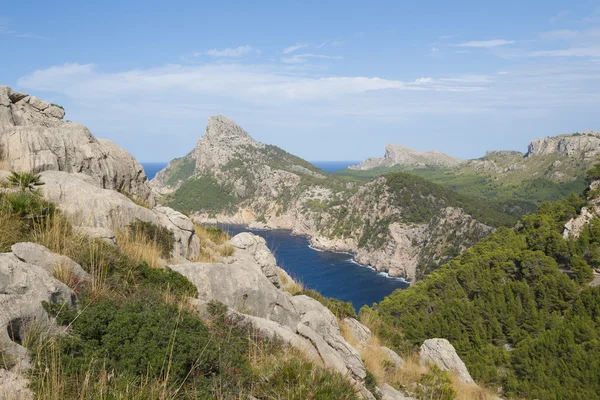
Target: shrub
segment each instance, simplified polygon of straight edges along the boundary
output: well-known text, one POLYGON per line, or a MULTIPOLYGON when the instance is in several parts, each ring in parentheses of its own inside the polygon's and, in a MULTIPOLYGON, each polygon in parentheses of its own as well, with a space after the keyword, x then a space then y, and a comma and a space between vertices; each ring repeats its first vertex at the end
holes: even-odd
POLYGON ((419 384, 417 388, 417 394, 419 398, 435 400, 452 400, 457 396, 452 386, 452 382, 447 372, 442 370, 434 364, 430 369, 430 371, 419 380, 419 384))
POLYGON ((23 172, 19 173, 14 171, 12 171, 10 175, 7 179, 8 185, 14 187, 18 187, 22 192, 28 191, 33 192, 37 186, 40 186, 44 184, 41 180, 41 175, 28 172, 23 172))
POLYGON ((175 237, 173 232, 167 228, 162 226, 158 226, 150 222, 138 220, 136 220, 129 225, 130 233, 134 235, 140 234, 144 236, 149 240, 155 242, 160 248, 162 252, 162 256, 169 259, 174 248, 175 237))

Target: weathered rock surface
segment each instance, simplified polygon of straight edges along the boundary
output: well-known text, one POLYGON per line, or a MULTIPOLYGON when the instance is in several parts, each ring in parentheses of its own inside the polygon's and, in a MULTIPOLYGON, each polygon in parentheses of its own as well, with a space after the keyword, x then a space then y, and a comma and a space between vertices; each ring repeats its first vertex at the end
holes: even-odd
POLYGON ((247 251, 240 254, 249 254, 254 257, 255 262, 260 265, 263 273, 269 280, 274 285, 278 288, 282 287, 281 281, 275 258, 268 248, 265 239, 256 235, 249 233, 242 233, 235 236, 230 242, 230 243, 234 248, 246 250, 247 251))
POLYGON ((454 372, 461 381, 468 384, 474 384, 474 381, 468 371, 464 363, 457 354, 453 346, 445 339, 435 338, 437 339, 429 339, 424 341, 420 350, 420 362, 425 365, 428 364, 432 364, 436 365, 442 370, 454 372))
POLYGON ((91 276, 81 266, 68 257, 54 253, 49 250, 45 247, 31 242, 24 242, 13 245, 11 248, 13 254, 22 261, 42 267, 51 274, 58 268, 67 268, 76 279, 78 282, 91 281, 91 276))
POLYGON ((75 233, 95 239, 100 239, 113 246, 117 246, 117 241, 114 232, 109 229, 100 227, 73 226, 73 228, 75 233))
POLYGON ((119 190, 153 205, 155 201, 142 166, 127 152, 112 142, 105 140, 97 140, 85 126, 79 124, 62 120, 65 112, 61 108, 47 103, 33 96, 15 92, 3 85, 0 89, 0 157, 12 170, 40 172, 50 170, 87 174, 102 188, 119 190))
POLYGON ((34 400, 34 393, 29 389, 29 380, 21 375, 0 368, 0 400, 34 400))
POLYGON ((157 207, 151 210, 136 204, 128 198, 114 190, 100 188, 91 177, 83 174, 77 174, 55 171, 46 171, 41 174, 41 179, 44 185, 40 187, 42 195, 50 201, 56 204, 75 226, 83 226, 91 228, 100 228, 114 231, 125 227, 137 219, 166 227, 175 233, 175 244, 172 257, 179 260, 192 259, 198 256, 200 246, 199 239, 195 234, 192 221, 182 214, 167 207, 157 207))
POLYGON ((414 398, 405 396, 400 392, 395 389, 391 386, 387 384, 384 384, 379 387, 382 400, 415 400, 414 398))
POLYGON ((385 146, 385 154, 383 158, 370 158, 366 160, 358 165, 350 166, 349 169, 360 170, 367 170, 379 167, 390 167, 396 165, 407 165, 422 166, 429 165, 450 167, 454 167, 464 162, 463 160, 435 150, 426 152, 419 152, 402 145, 395 145, 390 143, 385 146))
POLYGON ((552 154, 556 153, 569 156, 579 153, 583 153, 585 158, 594 158, 600 156, 600 133, 593 131, 587 131, 580 134, 568 134, 538 139, 531 142, 528 147, 527 157, 552 154))
POLYGON ((341 336, 336 317, 328 309, 312 298, 303 295, 292 296, 282 291, 265 275, 262 260, 269 257, 256 257, 256 250, 264 244, 258 237, 252 238, 246 233, 234 237, 229 243, 237 246, 232 263, 211 264, 193 263, 169 266, 186 277, 198 288, 198 300, 201 304, 214 299, 220 301, 243 316, 258 330, 270 337, 277 337, 287 343, 302 350, 325 365, 347 375, 358 382, 362 382, 367 374, 359 353, 341 336))
POLYGON ((23 327, 28 321, 42 321, 47 320, 47 315, 42 306, 42 302, 75 304, 75 296, 71 289, 53 277, 51 273, 44 267, 24 262, 12 253, 1 253, 0 258, 0 348, 2 348, 3 354, 17 370, 25 370, 30 368, 29 362, 28 351, 19 344, 23 327))
POLYGON ((345 317, 342 322, 349 331, 352 336, 356 341, 356 345, 358 350, 360 350, 366 346, 372 338, 372 334, 369 328, 365 326, 355 319, 353 318, 345 317))

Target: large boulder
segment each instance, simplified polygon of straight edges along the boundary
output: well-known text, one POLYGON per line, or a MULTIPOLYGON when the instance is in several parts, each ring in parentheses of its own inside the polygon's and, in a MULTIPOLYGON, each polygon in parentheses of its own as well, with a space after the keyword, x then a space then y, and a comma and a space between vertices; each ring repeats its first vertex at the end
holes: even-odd
POLYGON ((246 250, 246 252, 239 252, 238 256, 241 257, 248 255, 254 258, 255 262, 260 265, 264 275, 278 288, 282 287, 281 281, 277 267, 275 258, 267 246, 264 238, 247 232, 236 235, 229 243, 235 248, 238 249, 246 250))
POLYGON ((355 346, 360 350, 364 348, 368 344, 372 337, 372 334, 369 328, 360 323, 359 321, 353 318, 345 317, 342 322, 356 343, 355 346))
POLYGON ((74 278, 75 282, 87 282, 91 280, 91 276, 77 263, 72 260, 68 257, 54 253, 45 247, 41 245, 29 242, 23 242, 12 245, 11 249, 13 254, 22 261, 42 267, 52 274, 59 268, 66 268, 74 278))
POLYGON ((12 253, 1 253, 0 258, 0 347, 6 360, 18 370, 24 370, 30 368, 28 352, 21 344, 23 329, 29 321, 42 321, 47 320, 47 315, 42 306, 42 302, 66 304, 73 305, 76 299, 72 290, 64 284, 53 277, 51 273, 43 267, 25 262, 12 253))
POLYGON ((40 172, 49 170, 88 174, 101 188, 118 190, 154 205, 155 201, 142 166, 127 152, 112 142, 105 140, 97 140, 86 127, 77 123, 63 121, 64 111, 61 107, 49 104, 38 98, 14 91, 3 85, 0 89, 0 159, 4 160, 12 170, 40 172))
POLYGON ((463 361, 462 361, 449 341, 445 339, 436 338, 425 340, 423 343, 420 350, 420 361, 422 365, 431 364, 437 365, 442 370, 454 372, 461 381, 468 384, 474 384, 474 382, 463 361))
POLYGON ((191 220, 182 214, 167 207, 160 207, 149 209, 136 204, 124 195, 114 190, 100 188, 91 177, 83 174, 77 174, 54 171, 46 171, 41 173, 41 179, 44 184, 40 187, 42 195, 50 201, 56 204, 73 225, 80 227, 101 228, 113 231, 124 228, 137 219, 157 225, 166 227, 174 233, 175 241, 172 257, 179 262, 198 257, 200 249, 200 243, 191 220))
POLYGON ((383 384, 383 385, 379 387, 380 395, 382 400, 415 400, 414 398, 406 396, 388 384, 383 384))
POLYGON ((347 375, 353 381, 362 382, 366 376, 366 371, 359 354, 341 335, 336 317, 318 301, 303 295, 293 296, 279 289, 266 275, 263 260, 271 258, 266 256, 255 257, 263 243, 253 234, 242 234, 233 238, 229 243, 236 248, 234 260, 230 263, 191 263, 169 266, 174 270, 185 276, 197 287, 199 304, 204 304, 211 300, 218 300, 237 312, 246 316, 248 321, 258 330, 270 337, 277 337, 287 343, 302 350, 308 355, 318 359, 326 366, 347 375))

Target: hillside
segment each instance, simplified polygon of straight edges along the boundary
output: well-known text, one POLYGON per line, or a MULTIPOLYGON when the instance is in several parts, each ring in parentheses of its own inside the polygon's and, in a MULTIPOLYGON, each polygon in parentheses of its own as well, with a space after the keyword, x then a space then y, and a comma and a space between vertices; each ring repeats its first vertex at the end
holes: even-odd
POLYGON ((580 193, 585 187, 585 172, 600 158, 600 134, 592 131, 584 132, 534 140, 529 144, 527 153, 512 151, 490 151, 482 158, 467 161, 452 167, 415 165, 397 165, 389 167, 381 166, 366 170, 346 170, 338 172, 338 176, 367 180, 392 172, 405 172, 420 176, 462 194, 488 201, 495 208, 517 217, 535 211, 543 201, 554 201, 566 198, 571 192, 580 193))
POLYGON ((370 170, 376 168, 381 168, 397 166, 433 166, 454 167, 462 163, 463 160, 451 156, 435 150, 424 152, 420 152, 401 145, 395 145, 390 143, 385 146, 385 154, 383 158, 370 158, 366 160, 358 165, 350 166, 349 169, 354 170, 370 170))
POLYGON ((310 237, 313 247, 356 253, 356 261, 410 280, 421 278, 425 272, 434 269, 439 262, 461 252, 491 231, 493 227, 514 222, 511 217, 492 209, 483 203, 455 193, 427 181, 402 174, 394 174, 365 184, 326 173, 307 162, 276 147, 257 142, 232 121, 220 116, 210 118, 204 136, 199 139, 196 148, 183 158, 174 160, 151 181, 152 186, 164 196, 164 202, 173 207, 192 214, 196 221, 249 224, 255 227, 291 229, 296 233, 310 237))
POLYGON ((386 325, 402 332, 393 339, 408 346, 416 345, 429 335, 443 334, 456 347, 475 379, 499 387, 507 397, 550 399, 598 399, 600 391, 596 377, 600 372, 600 309, 600 273, 600 164, 588 175, 592 182, 589 190, 583 197, 573 196, 555 203, 543 203, 538 213, 524 217, 514 230, 502 228, 436 271, 410 290, 395 292, 376 307, 376 313, 386 325))

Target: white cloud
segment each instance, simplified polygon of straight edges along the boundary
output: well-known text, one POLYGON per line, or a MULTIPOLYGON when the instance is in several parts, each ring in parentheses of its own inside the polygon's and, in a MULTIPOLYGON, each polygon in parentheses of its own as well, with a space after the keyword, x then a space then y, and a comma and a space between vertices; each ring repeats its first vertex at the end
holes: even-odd
POLYGON ((566 40, 576 38, 579 32, 567 29, 558 30, 540 33, 540 38, 544 40, 566 40))
POLYGON ((480 48, 492 48, 517 43, 513 40, 495 39, 494 40, 476 41, 470 41, 452 45, 455 47, 480 48))
POLYGON ((256 53, 260 54, 260 50, 254 49, 249 45, 241 46, 235 48, 213 49, 206 51, 206 55, 214 57, 219 57, 219 58, 223 57, 238 58, 246 56, 252 53, 256 53))
POLYGON ((565 49, 547 50, 540 50, 531 52, 526 55, 533 57, 600 57, 600 46, 593 46, 591 47, 574 47, 565 49))
POLYGON ((308 44, 298 44, 284 48, 282 52, 283 54, 287 54, 292 53, 300 49, 308 47, 308 44))
POLYGON ((306 53, 296 54, 289 57, 284 57, 280 60, 284 63, 289 64, 295 64, 304 63, 308 62, 308 59, 317 59, 334 60, 338 60, 343 58, 340 56, 332 56, 320 54, 306 53))

